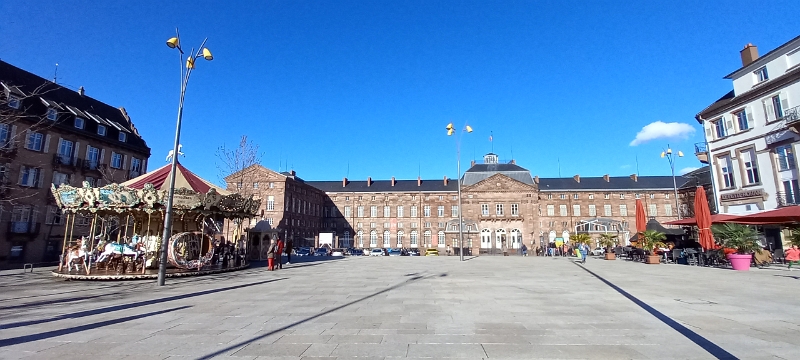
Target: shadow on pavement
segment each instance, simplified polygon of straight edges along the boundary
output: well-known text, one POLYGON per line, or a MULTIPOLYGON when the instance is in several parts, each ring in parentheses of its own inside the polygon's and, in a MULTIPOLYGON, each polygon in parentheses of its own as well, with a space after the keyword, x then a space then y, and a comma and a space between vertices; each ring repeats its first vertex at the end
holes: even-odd
POLYGON ((774 275, 772 276, 783 277, 791 278, 796 280, 800 280, 800 276, 784 275, 774 275))
POLYGON ((20 336, 6 339, 0 339, 0 347, 4 347, 24 343, 65 335, 97 328, 129 321, 162 314, 187 308, 191 308, 191 306, 182 306, 174 308, 136 315, 82 325, 64 329, 55 330, 29 335, 20 336))
POLYGON ((269 332, 229 346, 225 348, 197 358, 199 360, 210 359, 221 355, 229 351, 282 331, 337 311, 350 306, 379 295, 402 287, 416 281, 432 277, 441 276, 439 275, 431 275, 427 276, 408 274, 413 276, 402 282, 361 298, 333 308, 301 320, 281 327, 269 332))
POLYGON ((73 319, 116 311, 132 309, 133 308, 177 300, 190 298, 205 295, 226 291, 249 287, 282 280, 286 278, 277 278, 258 282, 207 290, 155 299, 142 301, 128 304, 124 304, 66 314, 46 319, 24 321, 6 324, 0 324, 0 329, 7 329, 33 325, 68 319, 73 319))
POLYGON ((72 302, 91 299, 108 296, 112 294, 100 294, 102 295, 85 296, 81 296, 69 298, 63 298, 47 300, 32 302, 24 304, 9 306, 4 306, 0 307, 0 310, 18 309, 52 304, 57 303, 63 303, 72 302))
POLYGON ((739 358, 723 349, 709 340, 689 329, 635 297, 619 287, 588 269, 577 263, 574 264, 595 277, 640 307, 696 344, 718 359, 737 359, 739 358))

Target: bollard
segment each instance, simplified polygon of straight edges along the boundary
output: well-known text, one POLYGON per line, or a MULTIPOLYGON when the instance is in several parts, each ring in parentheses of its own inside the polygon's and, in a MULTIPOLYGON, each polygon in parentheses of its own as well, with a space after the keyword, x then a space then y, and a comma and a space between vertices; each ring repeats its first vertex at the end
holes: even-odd
POLYGON ((24 273, 28 272, 33 273, 33 264, 31 263, 25 263, 23 267, 23 273, 24 273), (30 269, 30 271, 27 270, 30 269))

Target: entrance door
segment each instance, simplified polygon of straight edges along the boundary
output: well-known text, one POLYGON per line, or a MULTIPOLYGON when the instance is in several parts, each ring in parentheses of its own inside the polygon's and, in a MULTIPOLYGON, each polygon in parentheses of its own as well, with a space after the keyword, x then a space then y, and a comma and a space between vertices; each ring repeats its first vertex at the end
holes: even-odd
POLYGON ((495 231, 496 237, 496 244, 495 244, 497 249, 503 249, 506 244, 506 233, 505 229, 498 229, 495 231))
POLYGON ((521 247, 522 239, 522 235, 519 229, 513 229, 511 232, 511 247, 514 249, 518 249, 521 247))
POLYGON ((481 241, 481 245, 480 243, 482 249, 487 249, 491 248, 491 230, 489 229, 483 229, 482 228, 480 237, 481 241))

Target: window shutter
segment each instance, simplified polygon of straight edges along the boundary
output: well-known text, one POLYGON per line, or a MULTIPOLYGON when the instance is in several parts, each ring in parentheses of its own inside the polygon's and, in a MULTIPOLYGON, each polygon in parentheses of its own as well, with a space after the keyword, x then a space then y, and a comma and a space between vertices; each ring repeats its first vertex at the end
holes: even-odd
POLYGON ((706 128, 706 138, 710 140, 712 139, 713 133, 711 128, 706 128))
POLYGON ((79 152, 80 146, 80 142, 76 142, 73 151, 73 166, 76 165, 77 165, 77 160, 79 152))
POLYGON ((102 164, 104 160, 105 153, 105 149, 101 149, 100 152, 100 157, 98 163, 102 164))
POLYGON ((735 129, 731 120, 726 120, 725 123, 725 134, 728 135, 735 133, 735 129))
POLYGON ((34 223, 38 222, 39 212, 39 206, 37 205, 33 207, 32 211, 32 215, 29 222, 34 223))
POLYGON ((123 159, 121 169, 126 169, 127 164, 127 160, 128 156, 127 155, 123 155, 123 159))
POLYGON ((22 165, 20 167, 18 184, 21 185, 26 185, 24 184, 23 183, 23 177, 26 170, 26 166, 22 165))
POLYGON ((787 111, 789 108, 788 96, 781 96, 781 102, 782 110, 785 117, 787 111))
POLYGON ((765 113, 766 119, 768 122, 774 120, 775 118, 774 109, 772 105, 771 98, 763 101, 763 104, 765 109, 765 113))
POLYGON ((39 168, 37 168, 36 171, 37 176, 36 177, 37 184, 36 184, 38 188, 42 188, 43 187, 44 173, 43 169, 39 168))
POLYGON ((45 136, 45 141, 43 149, 44 154, 49 152, 49 148, 51 137, 49 134, 45 136))
POLYGON ((87 160, 89 159, 89 155, 91 146, 87 144, 86 149, 86 154, 84 159, 87 160))
POLYGON ((31 133, 30 129, 26 129, 24 142, 24 146, 26 149, 30 149, 28 146, 29 141, 31 133))
POLYGON ((15 140, 17 126, 16 125, 12 125, 11 128, 11 133, 9 139, 10 145, 13 146, 14 146, 14 142, 16 142, 16 138, 15 140))
MULTIPOLYGON (((63 138, 59 137, 57 145, 58 146, 55 152, 56 154, 60 154, 61 148, 63 142, 63 138)), ((68 153, 67 155, 69 155, 68 153)))
POLYGON ((748 128, 753 128, 754 124, 754 120, 752 111, 750 107, 748 107, 745 109, 747 120, 747 124, 748 128))

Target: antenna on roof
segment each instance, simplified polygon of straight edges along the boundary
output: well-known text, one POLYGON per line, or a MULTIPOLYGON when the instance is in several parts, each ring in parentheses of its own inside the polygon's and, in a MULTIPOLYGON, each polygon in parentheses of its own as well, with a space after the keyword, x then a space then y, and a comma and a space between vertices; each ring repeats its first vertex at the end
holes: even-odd
POLYGON ((560 158, 560 157, 557 158, 558 166, 558 176, 560 179, 561 175, 560 158))
POLYGON ((511 145, 511 160, 515 159, 514 158, 513 153, 513 142, 511 145))
POLYGON ((636 172, 637 176, 640 176, 639 170, 638 155, 638 153, 635 157, 636 165, 636 172))
POLYGON ((490 131, 490 136, 489 138, 491 146, 491 153, 493 153, 493 131, 490 131))
POLYGON ((347 168, 346 177, 349 177, 349 172, 350 168, 349 164, 349 160, 348 159, 347 168))
POLYGON ((56 85, 57 83, 57 75, 58 67, 58 63, 56 63, 55 66, 54 77, 53 81, 56 85))

